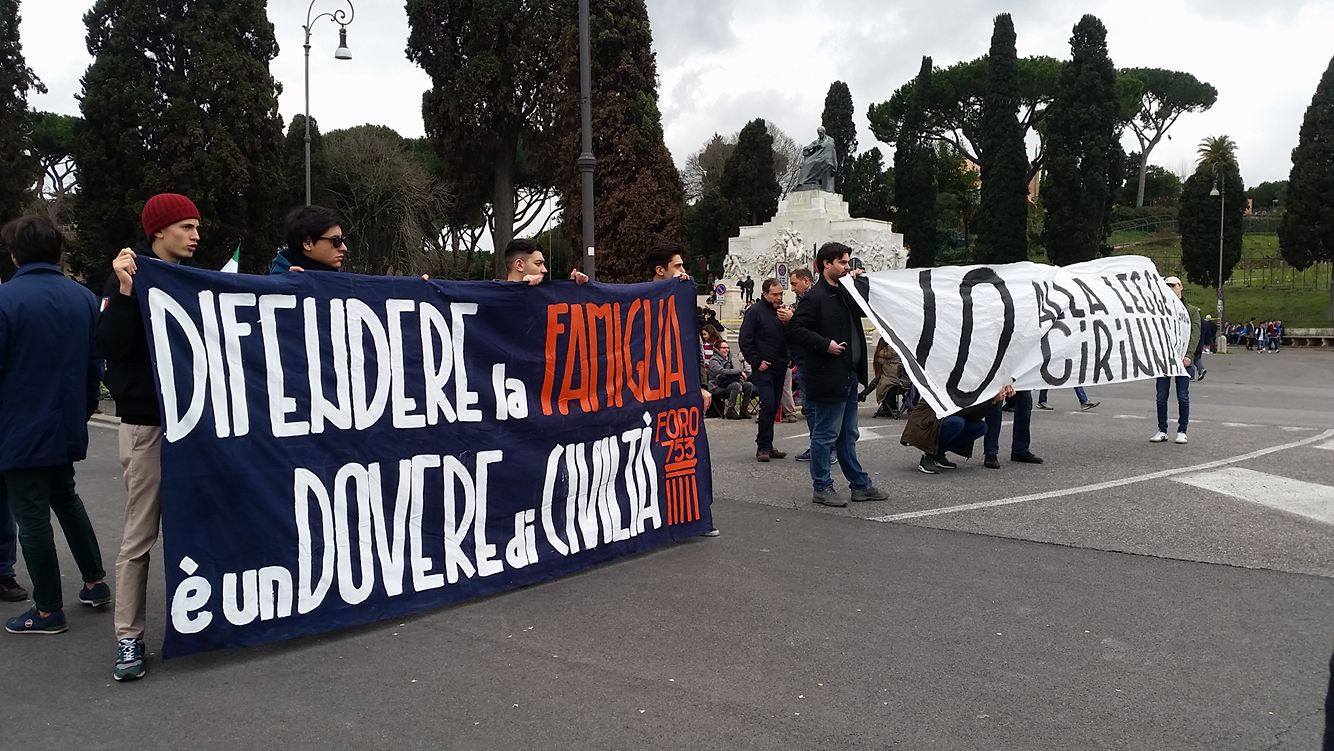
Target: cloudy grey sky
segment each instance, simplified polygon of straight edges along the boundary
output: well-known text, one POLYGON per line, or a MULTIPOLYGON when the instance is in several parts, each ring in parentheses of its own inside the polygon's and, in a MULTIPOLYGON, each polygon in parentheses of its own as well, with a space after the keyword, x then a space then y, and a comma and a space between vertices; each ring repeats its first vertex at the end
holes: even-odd
MULTIPOLYGON (((1301 119, 1334 49, 1328 31, 1334 28, 1334 2, 1227 0, 1089 0, 1081 8, 1053 0, 1017 0, 1008 4, 979 0, 937 0, 909 4, 875 0, 647 0, 654 30, 666 140, 679 165, 714 132, 733 133, 753 117, 765 117, 803 143, 813 138, 829 83, 840 79, 849 83, 857 112, 860 150, 876 145, 864 118, 868 104, 886 99, 896 87, 914 75, 922 55, 930 54, 941 67, 986 52, 994 14, 1007 11, 1014 15, 1020 53, 1067 57, 1070 29, 1083 11, 1098 15, 1108 27, 1110 52, 1117 67, 1161 67, 1188 71, 1218 87, 1220 100, 1210 112, 1183 117, 1150 160, 1177 173, 1191 169, 1196 145, 1205 135, 1229 134, 1237 143, 1246 184, 1286 178, 1301 119)), ((316 27, 312 53, 312 113, 326 130, 369 122, 388 125, 406 136, 421 135, 420 96, 430 80, 403 56, 407 26, 402 0, 357 0, 357 16, 348 32, 353 61, 335 61, 336 27, 326 20, 316 27)), ((24 55, 51 92, 31 98, 36 108, 76 114, 79 79, 88 64, 81 18, 91 0, 22 0, 24 55)), ((270 0, 269 9, 281 50, 271 69, 284 88, 279 104, 286 119, 302 110, 302 29, 308 0, 270 0)), ((316 0, 317 10, 339 8, 339 0, 316 0)))

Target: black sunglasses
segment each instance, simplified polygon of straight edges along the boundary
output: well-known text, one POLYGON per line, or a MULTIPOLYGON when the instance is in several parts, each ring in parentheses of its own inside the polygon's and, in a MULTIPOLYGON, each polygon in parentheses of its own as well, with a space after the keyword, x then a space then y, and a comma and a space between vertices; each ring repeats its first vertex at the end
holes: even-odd
POLYGON ((343 246, 350 236, 346 234, 343 235, 326 237, 322 236, 316 239, 318 240, 324 240, 329 242, 335 249, 343 246))

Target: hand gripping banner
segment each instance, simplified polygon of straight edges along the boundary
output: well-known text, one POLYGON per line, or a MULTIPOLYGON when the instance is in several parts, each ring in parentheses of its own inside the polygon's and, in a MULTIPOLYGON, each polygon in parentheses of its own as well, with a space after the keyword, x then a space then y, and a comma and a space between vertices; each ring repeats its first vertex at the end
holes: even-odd
POLYGON ((1165 284, 1150 260, 1140 256, 1118 256, 1058 268, 1026 262, 1002 265, 893 270, 867 274, 866 295, 847 277, 841 280, 901 358, 912 382, 939 417, 992 398, 1004 385, 1011 384, 1018 390, 1065 388, 1186 374, 1182 362, 1192 327, 1188 311, 1165 284))
POLYGON ((693 286, 674 281, 628 285, 432 281, 313 272, 264 277, 210 272, 141 260, 136 283, 147 326, 164 417, 162 516, 169 615, 163 655, 170 657, 221 647, 257 644, 353 626, 558 577, 622 555, 643 551, 710 530, 711 476, 703 421, 693 286))

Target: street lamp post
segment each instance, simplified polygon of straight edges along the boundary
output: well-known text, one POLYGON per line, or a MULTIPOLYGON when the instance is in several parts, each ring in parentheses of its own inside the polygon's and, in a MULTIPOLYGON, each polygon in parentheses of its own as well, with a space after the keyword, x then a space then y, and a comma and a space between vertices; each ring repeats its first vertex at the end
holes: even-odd
MULTIPOLYGON (((1225 191, 1220 190, 1221 177, 1219 172, 1215 169, 1215 182, 1210 195, 1219 197, 1220 202, 1218 273, 1216 280, 1216 312, 1218 324, 1218 331, 1221 336, 1222 330, 1224 306, 1223 286, 1223 259, 1224 239, 1225 191)), ((1214 343, 1215 351, 1218 351, 1218 334, 1214 343)))
POLYGON ((313 7, 317 0, 311 0, 308 10, 306 23, 303 27, 304 33, 305 71, 305 130, 304 141, 305 163, 305 202, 308 207, 312 202, 311 173, 310 82, 310 67, 311 31, 313 23, 326 16, 339 25, 339 45, 335 52, 334 59, 345 60, 351 59, 351 53, 347 46, 346 26, 351 23, 355 15, 355 8, 350 0, 345 0, 349 10, 338 9, 311 17, 313 7))
POLYGON ((578 11, 581 123, 581 152, 577 160, 577 167, 581 174, 582 192, 582 231, 583 271, 591 279, 595 279, 594 186, 594 171, 596 162, 592 147, 591 124, 591 62, 589 34, 589 0, 579 0, 578 11))

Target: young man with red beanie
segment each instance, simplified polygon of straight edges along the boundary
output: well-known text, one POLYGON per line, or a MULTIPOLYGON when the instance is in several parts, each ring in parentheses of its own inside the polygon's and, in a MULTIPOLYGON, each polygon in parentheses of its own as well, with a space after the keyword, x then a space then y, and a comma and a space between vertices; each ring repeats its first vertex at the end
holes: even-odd
POLYGON ((96 339, 99 351, 106 361, 105 383, 116 403, 116 414, 120 417, 119 451, 128 497, 121 546, 115 566, 115 626, 118 645, 113 677, 118 681, 138 679, 146 673, 144 662, 144 639, 149 552, 158 538, 160 519, 161 453, 163 429, 143 319, 136 296, 134 281, 139 257, 155 258, 170 263, 188 262, 194 256, 199 240, 200 213, 192 201, 184 195, 166 193, 153 196, 144 206, 141 216, 145 239, 119 252, 112 265, 113 271, 106 284, 96 339))

